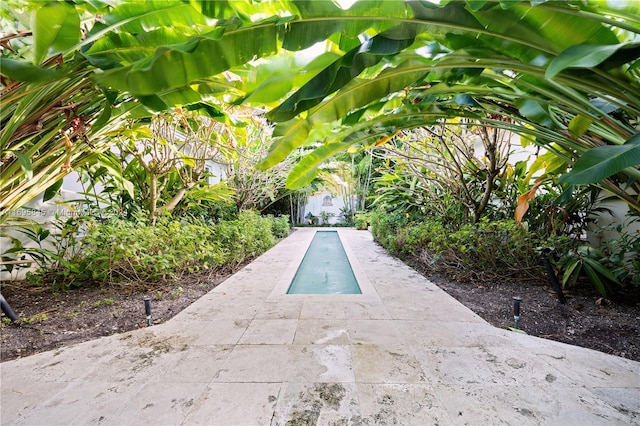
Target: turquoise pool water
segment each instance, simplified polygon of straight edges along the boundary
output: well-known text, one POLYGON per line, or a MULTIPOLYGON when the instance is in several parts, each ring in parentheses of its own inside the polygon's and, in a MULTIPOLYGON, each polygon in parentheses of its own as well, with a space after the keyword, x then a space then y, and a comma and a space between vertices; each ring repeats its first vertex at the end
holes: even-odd
POLYGON ((317 231, 296 273, 286 294, 361 294, 361 291, 339 237, 337 231, 317 231))

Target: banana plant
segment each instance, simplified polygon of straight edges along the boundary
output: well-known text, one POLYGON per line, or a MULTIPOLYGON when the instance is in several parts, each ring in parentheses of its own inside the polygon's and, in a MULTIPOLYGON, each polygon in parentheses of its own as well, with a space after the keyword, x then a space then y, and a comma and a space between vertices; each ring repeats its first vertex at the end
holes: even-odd
POLYGON ((104 135, 117 127, 123 119, 145 117, 181 104, 188 109, 199 109, 217 118, 218 111, 207 100, 217 95, 233 96, 238 82, 223 73, 233 67, 242 66, 255 58, 275 53, 279 34, 285 25, 272 21, 254 27, 250 37, 243 25, 259 12, 274 15, 284 7, 278 2, 262 5, 261 9, 236 2, 177 1, 149 2, 80 2, 48 2, 11 0, 12 10, 3 10, 0 19, 6 19, 15 10, 14 17, 32 14, 32 27, 24 29, 15 24, 16 33, 2 38, 3 54, 0 64, 3 85, 0 106, 0 160, 2 164, 0 191, 0 221, 5 220, 11 212, 47 189, 59 184, 61 178, 74 168, 93 160, 114 142, 104 135), (255 43, 243 43, 256 37, 255 43))
POLYGON ((319 164, 342 149, 357 145, 371 145, 401 129, 428 125, 454 117, 464 116, 482 121, 488 126, 503 128, 532 137, 534 142, 552 149, 575 168, 563 178, 569 183, 594 183, 612 192, 637 209, 640 205, 638 184, 640 157, 636 144, 637 129, 635 123, 640 112, 640 88, 637 69, 640 47, 635 40, 640 29, 640 21, 632 8, 613 10, 600 3, 512 2, 501 4, 493 2, 451 2, 438 6, 408 1, 410 15, 397 26, 375 35, 346 53, 363 57, 361 62, 336 61, 268 114, 269 118, 279 123, 274 134, 279 136, 263 166, 268 167, 299 147, 314 141, 314 130, 319 127, 332 127, 335 132, 295 169, 289 181, 291 187, 301 186, 312 177, 319 164), (363 67, 367 54, 385 51, 385 66, 376 72, 377 62, 363 67), (403 49, 401 41, 412 43, 403 49), (355 135, 368 133, 364 139, 355 135), (367 78, 361 76, 369 70, 367 78))
POLYGON ((123 117, 180 106, 210 110, 207 100, 214 96, 233 103, 272 102, 280 96, 288 96, 269 112, 269 119, 279 123, 274 133, 277 139, 262 166, 272 166, 303 145, 323 140, 314 156, 292 172, 289 184, 293 187, 307 182, 321 160, 343 150, 384 140, 402 129, 467 116, 493 127, 508 128, 530 136, 538 144, 551 147, 579 172, 587 170, 580 182, 598 183, 637 207, 640 158, 633 142, 640 108, 639 55, 640 12, 636 3, 617 9, 601 1, 443 1, 439 4, 415 0, 362 0, 345 9, 332 1, 210 2, 204 0, 149 2, 125 1, 114 4, 97 0, 89 2, 26 2, 33 10, 33 27, 19 33, 21 40, 33 36, 31 53, 2 57, 3 92, 1 158, 9 173, 2 176, 0 215, 33 197, 70 170, 110 144, 101 138, 100 130, 123 117), (281 84, 265 84, 270 76, 253 71, 259 59, 308 48, 320 42, 326 42, 330 51, 311 63, 276 72, 271 81, 281 84), (604 147, 616 151, 615 159, 599 161, 606 173, 592 174, 590 162, 583 168, 580 157, 604 147), (90 145, 65 136, 77 131, 69 121, 82 117, 90 145), (343 139, 323 139, 336 131, 343 139))

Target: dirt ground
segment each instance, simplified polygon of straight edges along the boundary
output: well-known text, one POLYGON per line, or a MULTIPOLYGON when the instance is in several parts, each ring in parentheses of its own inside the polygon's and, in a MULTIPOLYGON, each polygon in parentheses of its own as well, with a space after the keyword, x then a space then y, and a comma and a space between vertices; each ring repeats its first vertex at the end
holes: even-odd
MULTIPOLYGON (((81 342, 146 326, 143 296, 150 296, 153 325, 165 322, 223 281, 229 274, 215 273, 206 275, 187 275, 176 282, 134 287, 138 290, 127 294, 128 287, 83 288, 67 291, 53 291, 49 289, 27 288, 21 283, 2 283, 1 292, 22 319, 20 323, 9 324, 3 313, 1 333, 1 362, 81 342)), ((586 291, 567 293, 567 304, 560 305, 550 288, 541 286, 501 285, 479 285, 455 283, 436 277, 429 277, 439 286, 493 325, 499 327, 513 327, 513 297, 521 297, 521 315, 519 327, 528 334, 581 346, 622 357, 640 361, 640 290, 624 297, 625 303, 602 299, 586 291)))
POLYGON ((445 280, 438 280, 432 277, 433 281, 455 298, 494 326, 503 328, 514 327, 514 297, 521 298, 519 328, 528 334, 587 348, 633 360, 640 361, 640 292, 636 291, 617 300, 604 299, 592 293, 589 289, 565 291, 566 303, 561 305, 551 287, 498 285, 485 284, 481 285, 453 283, 445 280))

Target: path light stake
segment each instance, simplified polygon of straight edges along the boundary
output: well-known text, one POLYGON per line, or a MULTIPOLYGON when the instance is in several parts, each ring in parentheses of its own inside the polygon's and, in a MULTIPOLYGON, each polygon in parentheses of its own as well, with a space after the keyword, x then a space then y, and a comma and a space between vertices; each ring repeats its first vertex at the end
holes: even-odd
POLYGON ((147 322, 147 326, 151 326, 152 325, 151 314, 151 301, 150 297, 146 296, 143 299, 144 301, 146 318, 147 322))
POLYGON ((522 299, 519 297, 513 297, 514 305, 514 327, 517 331, 519 329, 520 309, 520 304, 522 299))

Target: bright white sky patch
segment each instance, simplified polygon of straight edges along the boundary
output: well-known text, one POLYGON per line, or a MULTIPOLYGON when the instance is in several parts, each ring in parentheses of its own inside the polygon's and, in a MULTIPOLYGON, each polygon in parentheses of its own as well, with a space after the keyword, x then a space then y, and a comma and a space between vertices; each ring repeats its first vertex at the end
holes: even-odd
POLYGON ((334 0, 334 1, 341 9, 346 10, 350 8, 357 0, 334 0))
POLYGON ((296 52, 296 56, 310 61, 310 60, 314 59, 326 51, 326 41, 321 41, 306 49, 296 52))

